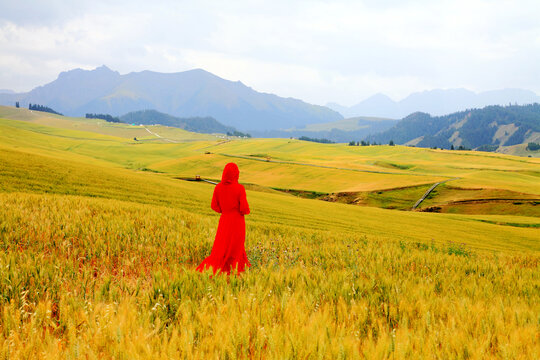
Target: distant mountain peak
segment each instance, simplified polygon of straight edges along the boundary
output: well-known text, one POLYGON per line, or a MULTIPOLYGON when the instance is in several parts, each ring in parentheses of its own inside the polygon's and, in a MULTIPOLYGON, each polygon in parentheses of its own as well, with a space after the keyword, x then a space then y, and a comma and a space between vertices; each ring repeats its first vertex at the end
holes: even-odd
POLYGON ((56 80, 34 89, 28 93, 11 96, 7 94, 0 96, 0 104, 12 105, 17 95, 23 105, 29 103, 36 103, 51 107, 58 111, 71 116, 82 116, 86 113, 101 113, 116 116, 144 109, 152 109, 181 118, 196 117, 212 117, 217 121, 227 126, 232 126, 243 131, 274 129, 283 129, 295 127, 302 127, 308 124, 335 121, 343 118, 340 114, 328 108, 306 103, 300 100, 255 91, 241 82, 227 80, 200 68, 174 73, 164 73, 149 71, 132 72, 122 75, 103 65, 91 70, 75 69, 61 73, 56 80))
POLYGON ((80 68, 77 68, 73 69, 61 72, 58 77, 60 80, 60 78, 64 78, 70 76, 71 76, 74 74, 79 74, 83 72, 87 71, 80 68))
POLYGON ((58 77, 60 79, 70 78, 80 76, 84 74, 99 74, 100 76, 113 75, 120 75, 119 72, 115 71, 112 70, 105 65, 102 65, 92 70, 87 70, 80 68, 76 68, 71 70, 65 71, 60 73, 58 77))
POLYGON ((120 74, 116 71, 114 71, 110 69, 110 68, 105 65, 101 65, 100 67, 97 67, 93 70, 92 71, 98 72, 113 73, 120 74))
POLYGON ((389 100, 393 101, 390 97, 382 93, 375 93, 377 94, 373 95, 367 99, 365 100, 372 99, 380 99, 389 100))
POLYGON ((346 117, 363 116, 370 116, 385 117, 399 119, 418 111, 424 112, 436 116, 440 116, 451 113, 473 108, 481 108, 491 105, 499 105, 518 104, 522 105, 540 102, 540 96, 529 90, 519 89, 505 89, 486 91, 478 93, 464 88, 451 88, 449 89, 433 89, 412 93, 405 98, 399 101, 394 101, 386 95, 380 93, 372 96, 351 107, 347 107, 332 103, 327 104, 329 107, 341 113, 346 117))
POLYGON ((208 71, 205 70, 201 68, 193 68, 195 69, 191 69, 184 72, 201 73, 212 75, 217 77, 217 75, 213 74, 208 71))

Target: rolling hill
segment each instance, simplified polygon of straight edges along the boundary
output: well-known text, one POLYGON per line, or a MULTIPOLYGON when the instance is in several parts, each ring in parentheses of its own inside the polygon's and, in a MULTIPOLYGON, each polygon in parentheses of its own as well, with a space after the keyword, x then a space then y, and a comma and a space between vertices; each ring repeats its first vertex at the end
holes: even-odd
POLYGON ((234 132, 236 128, 225 126, 211 117, 200 117, 182 118, 176 117, 153 110, 141 110, 139 111, 131 112, 120 117, 120 120, 125 123, 134 124, 153 125, 157 124, 184 129, 184 130, 201 133, 218 133, 225 134, 228 132, 234 132))
POLYGON ((104 113, 118 116, 134 111, 152 109, 179 117, 212 117, 224 124, 242 130, 286 129, 311 124, 339 120, 343 118, 340 114, 326 107, 309 104, 297 99, 280 97, 272 94, 260 93, 238 81, 228 81, 201 69, 175 73, 161 73, 149 71, 135 72, 123 75, 104 66, 89 71, 77 69, 61 73, 55 81, 22 94, 0 94, 0 105, 14 105, 15 101, 20 101, 22 107, 32 103, 45 105, 69 116, 82 116, 86 113, 104 113))
MULTIPOLYGON (((254 189, 276 193, 280 192, 329 201, 362 206, 409 210, 428 188, 437 182, 448 181, 440 189, 440 197, 434 193, 427 200, 428 207, 440 207, 442 212, 465 212, 475 214, 488 214, 539 215, 540 208, 534 204, 539 199, 538 174, 539 158, 524 158, 484 152, 435 150, 401 146, 348 146, 344 144, 321 144, 293 139, 238 139, 230 141, 217 136, 189 132, 181 129, 156 125, 138 126, 110 123, 97 119, 71 118, 52 114, 0 106, 1 142, 7 146, 13 146, 20 150, 44 152, 62 157, 75 157, 86 162, 105 162, 117 167, 162 174, 178 179, 193 178, 196 174, 208 179, 219 179, 224 165, 232 160, 242 168, 242 179, 254 189), (491 209, 483 209, 488 205, 493 205, 491 209)), ((529 154, 540 155, 538 150, 529 154)))
POLYGON ((517 145, 529 142, 540 142, 540 103, 522 106, 516 105, 503 107, 499 106, 489 106, 482 109, 474 109, 437 117, 433 117, 429 114, 417 112, 410 115, 403 119, 390 129, 378 134, 369 136, 367 140, 386 143, 392 140, 398 144, 404 144, 422 147, 437 147, 449 149, 452 145, 456 148, 460 146, 471 149, 482 149, 494 151, 500 147, 517 145))
MULTIPOLYGON (((244 183, 282 190, 295 190, 331 194, 355 193, 360 197, 367 194, 394 192, 394 196, 404 196, 401 190, 428 187, 433 183, 453 179, 448 183, 462 190, 494 189, 525 198, 538 199, 538 159, 523 159, 505 155, 473 152, 457 152, 394 146, 353 147, 342 144, 323 144, 287 139, 245 139, 228 141, 209 135, 189 133, 180 129, 152 125, 150 134, 144 127, 109 123, 95 119, 70 118, 57 115, 0 106, 0 149, 6 156, 0 158, 2 165, 0 176, 8 179, 1 184, 3 190, 50 192, 84 195, 87 190, 108 198, 114 193, 122 193, 122 199, 127 200, 132 196, 147 198, 146 194, 134 192, 129 184, 113 184, 114 172, 118 172, 119 178, 129 177, 136 183, 153 178, 157 183, 178 184, 172 187, 192 187, 177 179, 200 175, 204 178, 219 179, 224 165, 231 161, 238 162, 244 183), (55 172, 65 177, 64 182, 54 183, 55 172), (84 185, 95 177, 96 184, 84 185), (43 170, 49 167, 56 169, 50 173, 43 170), (140 137, 139 141, 132 140, 135 133, 140 137), (94 166, 101 169, 92 175, 94 166), (77 174, 86 179, 81 183, 77 174), (109 174, 101 179, 99 173, 109 174), (34 157, 39 166, 33 166, 34 157), (167 141, 171 137, 175 142, 167 141)), ((385 214, 381 209, 367 208, 317 200, 307 201, 275 192, 265 192, 255 197, 273 199, 266 206, 261 203, 256 206, 266 209, 254 217, 262 220, 275 218, 275 210, 285 216, 280 204, 289 203, 286 217, 276 221, 293 221, 295 208, 305 205, 311 209, 304 215, 317 221, 301 220, 307 223, 325 222, 325 214, 314 215, 318 207, 343 211, 342 226, 354 226, 345 215, 355 211, 372 218, 370 231, 382 234, 391 230, 398 237, 417 239, 420 234, 403 232, 400 226, 387 224, 382 228, 377 218, 384 215, 405 222, 415 218, 436 220, 429 214, 391 211, 385 214)), ((167 194, 167 189, 152 189, 149 182, 145 191, 157 195, 151 199, 158 204, 172 201, 166 196, 160 199, 158 194, 167 194)), ((489 245, 479 242, 475 236, 463 240, 472 246, 485 247, 489 245)), ((436 237, 437 227, 427 231, 436 237)), ((456 220, 449 215, 439 221, 456 220)), ((183 203, 182 197, 175 197, 174 202, 183 203)), ((471 199, 462 193, 459 199, 471 199)))

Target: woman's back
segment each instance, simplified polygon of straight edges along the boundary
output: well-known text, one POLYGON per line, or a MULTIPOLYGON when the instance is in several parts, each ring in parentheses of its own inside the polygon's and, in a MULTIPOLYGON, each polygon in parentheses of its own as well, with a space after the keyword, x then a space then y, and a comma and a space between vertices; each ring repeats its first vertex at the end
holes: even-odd
POLYGON ((212 209, 217 212, 225 214, 237 212, 243 215, 249 214, 250 212, 246 197, 245 189, 242 185, 238 183, 239 175, 239 170, 236 164, 230 163, 225 166, 222 176, 221 182, 215 187, 211 205, 212 209))
POLYGON ((240 272, 244 271, 246 267, 250 266, 245 249, 245 222, 244 215, 249 214, 250 210, 247 201, 245 189, 242 185, 238 183, 239 169, 235 163, 230 163, 225 166, 222 177, 222 181, 215 187, 211 204, 212 209, 221 214, 216 235, 210 256, 205 259, 197 268, 198 272, 208 268, 212 268, 214 273, 218 270, 229 274, 233 268, 240 272))
POLYGON ((212 204, 212 209, 220 213, 224 214, 237 212, 243 215, 249 214, 250 210, 246 199, 246 195, 244 187, 241 184, 235 183, 226 184, 220 183, 215 188, 212 204))

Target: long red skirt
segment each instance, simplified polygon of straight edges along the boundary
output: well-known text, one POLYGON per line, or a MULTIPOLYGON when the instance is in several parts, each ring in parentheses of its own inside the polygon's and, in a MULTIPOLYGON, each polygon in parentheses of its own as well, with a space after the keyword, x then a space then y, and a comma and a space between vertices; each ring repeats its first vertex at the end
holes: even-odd
POLYGON ((245 220, 243 215, 236 211, 228 213, 225 213, 220 216, 218 227, 214 243, 210 254, 195 270, 203 272, 205 269, 212 268, 214 274, 219 270, 220 272, 230 274, 231 270, 235 269, 239 273, 245 271, 245 268, 251 266, 247 258, 245 247, 245 220))

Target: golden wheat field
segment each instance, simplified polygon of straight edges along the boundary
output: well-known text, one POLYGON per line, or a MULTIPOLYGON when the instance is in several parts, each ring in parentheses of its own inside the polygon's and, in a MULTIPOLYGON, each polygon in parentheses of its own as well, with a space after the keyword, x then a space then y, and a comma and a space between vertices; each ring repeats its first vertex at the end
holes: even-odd
POLYGON ((160 130, 176 143, 152 138, 133 140, 140 128, 126 125, 107 128, 80 120, 0 107, 0 357, 4 359, 407 359, 540 359, 540 221, 534 203, 540 195, 540 163, 535 159, 471 152, 455 153, 403 147, 348 148, 344 144, 326 145, 279 139, 225 140, 166 128, 160 130), (209 209, 213 185, 177 179, 197 175, 216 179, 228 161, 238 162, 252 212, 247 218, 246 248, 252 267, 240 276, 214 276, 193 271, 209 253, 219 217, 209 209), (442 212, 408 211, 412 201, 434 182, 454 178, 426 201, 426 207, 441 206, 442 212), (293 189, 335 196, 349 192, 360 198, 356 204, 301 197, 277 190, 293 189), (479 200, 514 199, 491 212, 480 206, 464 209, 479 200), (401 210, 385 209, 387 203, 401 210))

